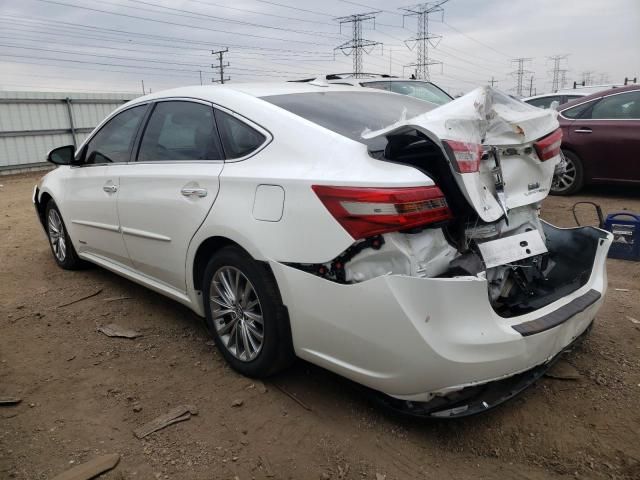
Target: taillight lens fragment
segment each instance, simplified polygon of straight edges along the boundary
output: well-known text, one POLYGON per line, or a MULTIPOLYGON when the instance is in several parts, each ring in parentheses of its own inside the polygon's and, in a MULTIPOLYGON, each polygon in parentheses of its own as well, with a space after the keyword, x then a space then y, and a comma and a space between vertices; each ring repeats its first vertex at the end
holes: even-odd
POLYGON ((562 130, 559 128, 549 135, 541 139, 534 144, 538 156, 541 161, 545 161, 554 157, 560 154, 560 149, 563 135, 562 130))
POLYGON ((437 186, 388 188, 339 187, 335 186, 313 185, 312 188, 327 209, 346 231, 355 239, 360 239, 379 234, 413 228, 443 221, 451 218, 452 214, 448 207, 443 193, 437 186))
POLYGON ((450 147, 453 155, 453 165, 455 170, 459 173, 469 173, 478 172, 481 158, 482 156, 482 146, 483 145, 452 140, 444 140, 444 143, 450 147))

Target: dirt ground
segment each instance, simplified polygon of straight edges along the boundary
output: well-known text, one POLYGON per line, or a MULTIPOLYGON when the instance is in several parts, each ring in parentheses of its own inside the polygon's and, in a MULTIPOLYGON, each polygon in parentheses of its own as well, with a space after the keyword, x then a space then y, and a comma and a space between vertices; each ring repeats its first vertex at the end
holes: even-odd
MULTIPOLYGON (((0 396, 22 397, 18 406, 0 406, 0 479, 46 479, 103 453, 120 453, 121 463, 101 479, 240 479, 540 479, 555 478, 640 479, 640 263, 608 260, 609 293, 590 337, 564 359, 580 373, 577 380, 545 378, 515 400, 481 416, 456 421, 424 422, 396 418, 372 405, 357 387, 333 374, 303 362, 263 384, 231 372, 210 341, 201 321, 183 306, 97 267, 79 272, 63 271, 55 265, 29 199, 39 173, 0 178, 0 396), (198 406, 198 415, 139 440, 132 433, 137 427, 183 403, 198 406), (98 326, 114 322, 144 334, 135 340, 110 338, 96 331, 98 326), (94 297, 66 306, 61 305, 99 291, 94 297)), ((578 200, 594 200, 607 212, 626 208, 640 213, 640 191, 610 187, 587 190, 586 194, 569 198, 550 197, 544 204, 543 217, 562 226, 572 226, 571 205, 578 200)))

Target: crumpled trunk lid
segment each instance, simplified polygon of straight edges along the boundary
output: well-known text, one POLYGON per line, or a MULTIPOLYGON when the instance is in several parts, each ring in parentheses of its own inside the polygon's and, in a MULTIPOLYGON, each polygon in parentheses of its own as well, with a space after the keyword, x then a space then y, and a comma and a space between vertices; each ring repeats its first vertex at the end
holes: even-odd
POLYGON ((441 147, 454 173, 456 183, 467 200, 484 222, 493 222, 504 216, 508 217, 509 210, 539 202, 548 195, 556 165, 559 161, 559 155, 544 162, 540 160, 534 147, 535 142, 558 129, 557 112, 549 109, 540 109, 526 104, 486 85, 459 98, 417 117, 400 121, 381 130, 363 133, 363 138, 369 139, 380 136, 389 137, 410 129, 418 130, 441 147), (446 139, 468 144, 483 145, 483 157, 478 172, 459 173, 453 168, 451 156, 443 144, 446 139), (497 165, 495 156, 499 157, 497 165))

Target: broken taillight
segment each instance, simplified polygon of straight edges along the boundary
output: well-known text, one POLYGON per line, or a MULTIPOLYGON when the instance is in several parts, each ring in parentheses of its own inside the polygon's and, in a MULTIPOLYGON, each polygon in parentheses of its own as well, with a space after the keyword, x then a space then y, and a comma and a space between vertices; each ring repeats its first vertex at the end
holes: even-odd
POLYGON ((387 188, 339 187, 335 186, 314 185, 311 187, 331 214, 354 239, 362 239, 373 235, 408 229, 451 219, 452 215, 442 191, 436 186, 387 188))
POLYGON ((452 140, 442 140, 451 149, 452 157, 452 162, 455 170, 459 173, 469 173, 478 172, 480 162, 482 155, 482 146, 483 145, 452 140))
POLYGON ((562 130, 559 128, 552 133, 536 142, 534 145, 539 158, 542 161, 550 159, 560 154, 560 149, 563 135, 562 130))

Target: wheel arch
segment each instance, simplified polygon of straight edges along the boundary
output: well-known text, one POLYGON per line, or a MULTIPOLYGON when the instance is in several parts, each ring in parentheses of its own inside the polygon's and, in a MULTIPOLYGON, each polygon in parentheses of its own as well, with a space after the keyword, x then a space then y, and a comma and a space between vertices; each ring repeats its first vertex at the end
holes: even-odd
MULTIPOLYGON (((235 241, 225 236, 218 235, 208 237, 201 242, 196 251, 192 266, 192 281, 195 290, 201 290, 205 270, 209 260, 216 252, 225 247, 230 246, 234 246, 240 249, 253 259, 259 261, 251 252, 235 241)), ((264 264, 271 270, 267 263, 264 264)))

